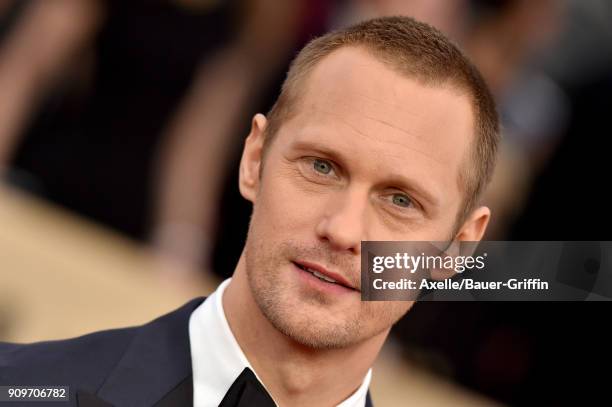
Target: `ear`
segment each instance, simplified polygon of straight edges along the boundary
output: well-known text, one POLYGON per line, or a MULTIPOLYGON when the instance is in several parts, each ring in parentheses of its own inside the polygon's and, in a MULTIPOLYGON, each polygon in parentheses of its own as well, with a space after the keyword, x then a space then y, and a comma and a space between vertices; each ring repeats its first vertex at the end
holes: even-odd
POLYGON ((253 117, 251 130, 245 142, 240 164, 239 173, 239 189, 242 196, 246 199, 254 203, 256 199, 260 181, 260 175, 264 134, 263 134, 267 124, 267 120, 263 114, 257 114, 253 117))
MULTIPOLYGON (((479 242, 482 238, 486 230, 491 215, 489 207, 481 206, 472 211, 466 219, 450 244, 444 251, 445 255, 455 256, 464 255, 472 255, 478 245, 461 245, 460 242, 479 242), (467 248, 468 252, 464 252, 467 248)), ((455 271, 443 269, 432 269, 430 271, 432 280, 442 280, 453 277, 456 273, 455 271)))
POLYGON ((480 241, 485 233, 491 214, 490 209, 484 205, 473 210, 466 219, 460 228, 455 238, 456 241, 480 241))

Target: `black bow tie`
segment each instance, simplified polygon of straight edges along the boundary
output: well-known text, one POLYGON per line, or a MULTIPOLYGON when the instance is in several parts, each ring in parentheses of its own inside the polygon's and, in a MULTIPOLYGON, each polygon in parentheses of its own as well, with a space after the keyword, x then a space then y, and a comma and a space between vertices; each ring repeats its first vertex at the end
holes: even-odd
POLYGON ((234 382, 219 405, 219 407, 276 407, 275 403, 267 391, 259 381, 252 370, 246 367, 234 382))

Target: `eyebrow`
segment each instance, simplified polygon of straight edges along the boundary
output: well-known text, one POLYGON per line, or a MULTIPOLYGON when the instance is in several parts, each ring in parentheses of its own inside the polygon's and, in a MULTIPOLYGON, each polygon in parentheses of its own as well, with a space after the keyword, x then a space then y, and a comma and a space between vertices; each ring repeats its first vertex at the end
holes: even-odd
MULTIPOLYGON (((403 190, 413 193, 433 207, 439 206, 439 199, 434 196, 430 191, 414 179, 400 174, 393 173, 386 177, 385 183, 403 190)), ((295 140, 290 145, 291 149, 299 151, 311 151, 316 152, 332 160, 344 165, 348 161, 341 152, 329 147, 313 141, 305 141, 295 140)))

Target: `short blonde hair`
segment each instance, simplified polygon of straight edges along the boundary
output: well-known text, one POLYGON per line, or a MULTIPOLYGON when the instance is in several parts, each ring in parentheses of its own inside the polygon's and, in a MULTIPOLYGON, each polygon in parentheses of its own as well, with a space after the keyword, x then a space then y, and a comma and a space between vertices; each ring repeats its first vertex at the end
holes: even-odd
POLYGON ((437 29, 408 17, 397 17, 371 19, 347 28, 329 33, 311 41, 302 49, 292 62, 278 98, 269 113, 264 142, 264 155, 283 123, 297 113, 307 79, 314 66, 332 52, 342 47, 351 46, 363 47, 375 57, 395 70, 426 85, 440 86, 450 84, 467 93, 471 101, 475 119, 475 135, 469 154, 459 176, 459 182, 465 195, 464 201, 456 220, 461 222, 477 204, 486 186, 492 177, 499 140, 499 121, 493 97, 477 69, 460 50, 437 29))

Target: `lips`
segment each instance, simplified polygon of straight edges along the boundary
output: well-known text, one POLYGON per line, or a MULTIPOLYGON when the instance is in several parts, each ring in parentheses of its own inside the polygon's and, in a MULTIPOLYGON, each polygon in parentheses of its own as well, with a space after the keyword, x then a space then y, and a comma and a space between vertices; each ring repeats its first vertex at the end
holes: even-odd
POLYGON ((292 261, 300 269, 312 274, 319 279, 327 283, 340 285, 353 290, 357 289, 352 285, 341 275, 337 273, 329 271, 324 267, 315 263, 303 261, 292 261))

